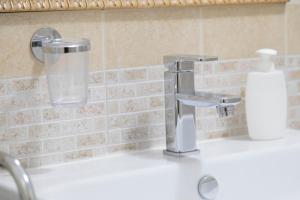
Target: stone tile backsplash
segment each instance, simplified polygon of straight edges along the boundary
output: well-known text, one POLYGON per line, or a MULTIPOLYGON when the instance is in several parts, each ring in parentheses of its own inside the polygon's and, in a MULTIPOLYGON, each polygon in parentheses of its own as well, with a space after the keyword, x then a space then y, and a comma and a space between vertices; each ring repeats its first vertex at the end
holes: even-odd
MULTIPOLYGON (((31 167, 66 162, 75 160, 126 152, 143 150, 165 144, 164 107, 164 83, 163 78, 164 66, 159 65, 91 72, 89 78, 89 91, 88 104, 79 108, 54 108, 50 106, 46 78, 45 76, 4 79, 0 80, 0 150, 10 153, 20 159, 24 166, 31 167)), ((247 73, 256 69, 258 59, 243 59, 237 60, 196 63, 195 73, 196 89, 200 90, 231 93, 244 97, 247 73)), ((227 118, 218 118, 215 109, 197 109, 198 140, 247 134, 247 129, 244 105, 243 101, 237 108, 235 115, 227 118)), ((285 71, 287 79, 289 102, 289 126, 293 128, 300 128, 300 56, 287 56, 276 59, 277 66, 285 71)))

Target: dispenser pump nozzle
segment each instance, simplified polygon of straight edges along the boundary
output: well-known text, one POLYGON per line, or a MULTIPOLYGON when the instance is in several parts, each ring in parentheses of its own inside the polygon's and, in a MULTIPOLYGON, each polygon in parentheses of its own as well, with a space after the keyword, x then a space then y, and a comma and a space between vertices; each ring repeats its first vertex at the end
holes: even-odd
POLYGON ((269 72, 275 70, 275 66, 273 60, 273 58, 277 55, 277 51, 273 49, 260 49, 256 51, 256 53, 261 59, 260 70, 262 70, 264 72, 269 72))

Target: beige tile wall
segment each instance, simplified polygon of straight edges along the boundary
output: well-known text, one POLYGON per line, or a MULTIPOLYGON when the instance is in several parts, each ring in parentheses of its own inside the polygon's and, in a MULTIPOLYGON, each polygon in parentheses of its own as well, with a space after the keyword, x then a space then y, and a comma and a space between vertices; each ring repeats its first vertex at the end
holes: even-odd
POLYGON ((256 49, 264 47, 269 47, 278 49, 280 53, 300 53, 298 36, 300 31, 299 13, 300 4, 288 3, 288 4, 228 6, 221 6, 186 8, 152 9, 142 9, 99 11, 53 12, 18 13, 0 14, 0 62, 0 77, 9 77, 39 75, 43 74, 44 70, 40 63, 34 60, 29 49, 29 43, 31 36, 36 29, 43 26, 50 26, 59 30, 64 37, 86 37, 91 39, 92 45, 90 69, 95 70, 108 69, 124 67, 134 67, 161 64, 163 54, 185 53, 216 55, 223 59, 247 57, 253 57, 256 49))
POLYGON ((14 13, 0 14, 0 46, 1 44, 0 53, 0 77, 11 77, 31 75, 40 75, 44 70, 41 64, 33 58, 29 47, 32 34, 40 27, 49 26, 59 30, 64 37, 86 37, 91 39, 92 46, 91 57, 91 70, 99 70, 103 68, 101 56, 103 55, 102 47, 101 26, 102 28, 101 17, 101 12, 90 11, 88 12, 49 12, 45 13, 41 12, 29 13, 14 13))
POLYGON ((285 54, 285 30, 284 28, 285 6, 274 4, 275 5, 263 6, 259 5, 253 6, 254 5, 242 6, 226 6, 203 8, 202 10, 203 50, 206 54, 213 55, 217 55, 222 59, 248 57, 253 57, 256 49, 263 48, 274 48, 278 50, 280 54, 285 54))
POLYGON ((105 66, 109 68, 136 66, 142 66, 147 65, 160 64, 162 60, 162 55, 178 53, 200 53, 200 48, 201 44, 200 39, 201 30, 200 21, 200 8, 186 8, 182 9, 178 8, 176 9, 162 9, 136 10, 104 11, 105 37, 105 66))
POLYGON ((300 32, 300 3, 291 3, 286 6, 286 35, 287 40, 286 44, 287 48, 287 53, 292 54, 299 54, 300 50, 300 36, 299 38, 300 32))
MULTIPOLYGON (((138 10, 87 11, 77 12, 20 13, 10 14, 0 14, 0 149, 19 157, 25 166, 33 167, 123 152, 141 150, 164 144, 164 109, 162 56, 166 54, 185 53, 218 55, 221 59, 251 57, 257 48, 266 47, 276 48, 281 53, 299 54, 300 14, 300 4, 293 4, 230 6, 196 8, 181 8, 138 10), (91 39, 92 45, 89 84, 89 105, 74 109, 65 109, 52 108, 49 104, 49 97, 43 66, 34 60, 30 52, 29 45, 30 38, 34 31, 43 26, 55 27, 64 37, 86 37, 91 39)), ((228 92, 244 96, 245 74, 255 66, 255 59, 235 60, 208 63, 198 67, 197 89, 228 92)), ((208 116, 196 119, 199 130, 199 139, 204 139, 242 134, 247 132, 245 120, 244 103, 237 108, 237 115, 226 119, 218 119, 212 110, 197 110, 199 116, 208 116)), ((287 76, 289 80, 290 127, 300 128, 299 112, 300 96, 299 72, 300 60, 297 56, 288 58, 286 64, 282 59, 278 62, 281 67, 284 63, 290 68, 287 76)))

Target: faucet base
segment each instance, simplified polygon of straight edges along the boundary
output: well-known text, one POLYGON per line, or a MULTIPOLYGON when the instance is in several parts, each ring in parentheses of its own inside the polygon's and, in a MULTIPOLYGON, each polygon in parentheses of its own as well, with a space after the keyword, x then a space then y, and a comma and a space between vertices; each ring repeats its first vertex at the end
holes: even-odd
POLYGON ((167 150, 163 150, 163 154, 169 156, 178 157, 182 157, 192 155, 199 154, 200 152, 200 150, 199 149, 195 149, 195 150, 184 152, 175 152, 167 150))

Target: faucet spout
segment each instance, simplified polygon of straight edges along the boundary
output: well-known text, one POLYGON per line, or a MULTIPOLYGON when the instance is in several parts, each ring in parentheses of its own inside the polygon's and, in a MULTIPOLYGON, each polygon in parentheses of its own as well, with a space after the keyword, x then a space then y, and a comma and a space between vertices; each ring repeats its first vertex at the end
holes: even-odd
POLYGON ((186 105, 197 107, 220 107, 233 106, 239 103, 240 103, 241 99, 240 97, 232 95, 203 92, 195 92, 195 95, 191 94, 177 93, 176 96, 177 100, 186 105))
POLYGON ((3 152, 0 152, 0 167, 5 168, 11 174, 13 178, 16 183, 19 193, 21 200, 36 200, 36 196, 34 190, 34 189, 29 176, 22 166, 21 165, 19 161, 8 154, 3 152))
POLYGON ((240 97, 232 95, 203 92, 195 92, 195 95, 183 94, 176 94, 176 97, 178 101, 185 105, 197 107, 216 107, 217 112, 219 117, 223 118, 224 117, 232 116, 234 114, 235 106, 240 103, 241 99, 240 97))

